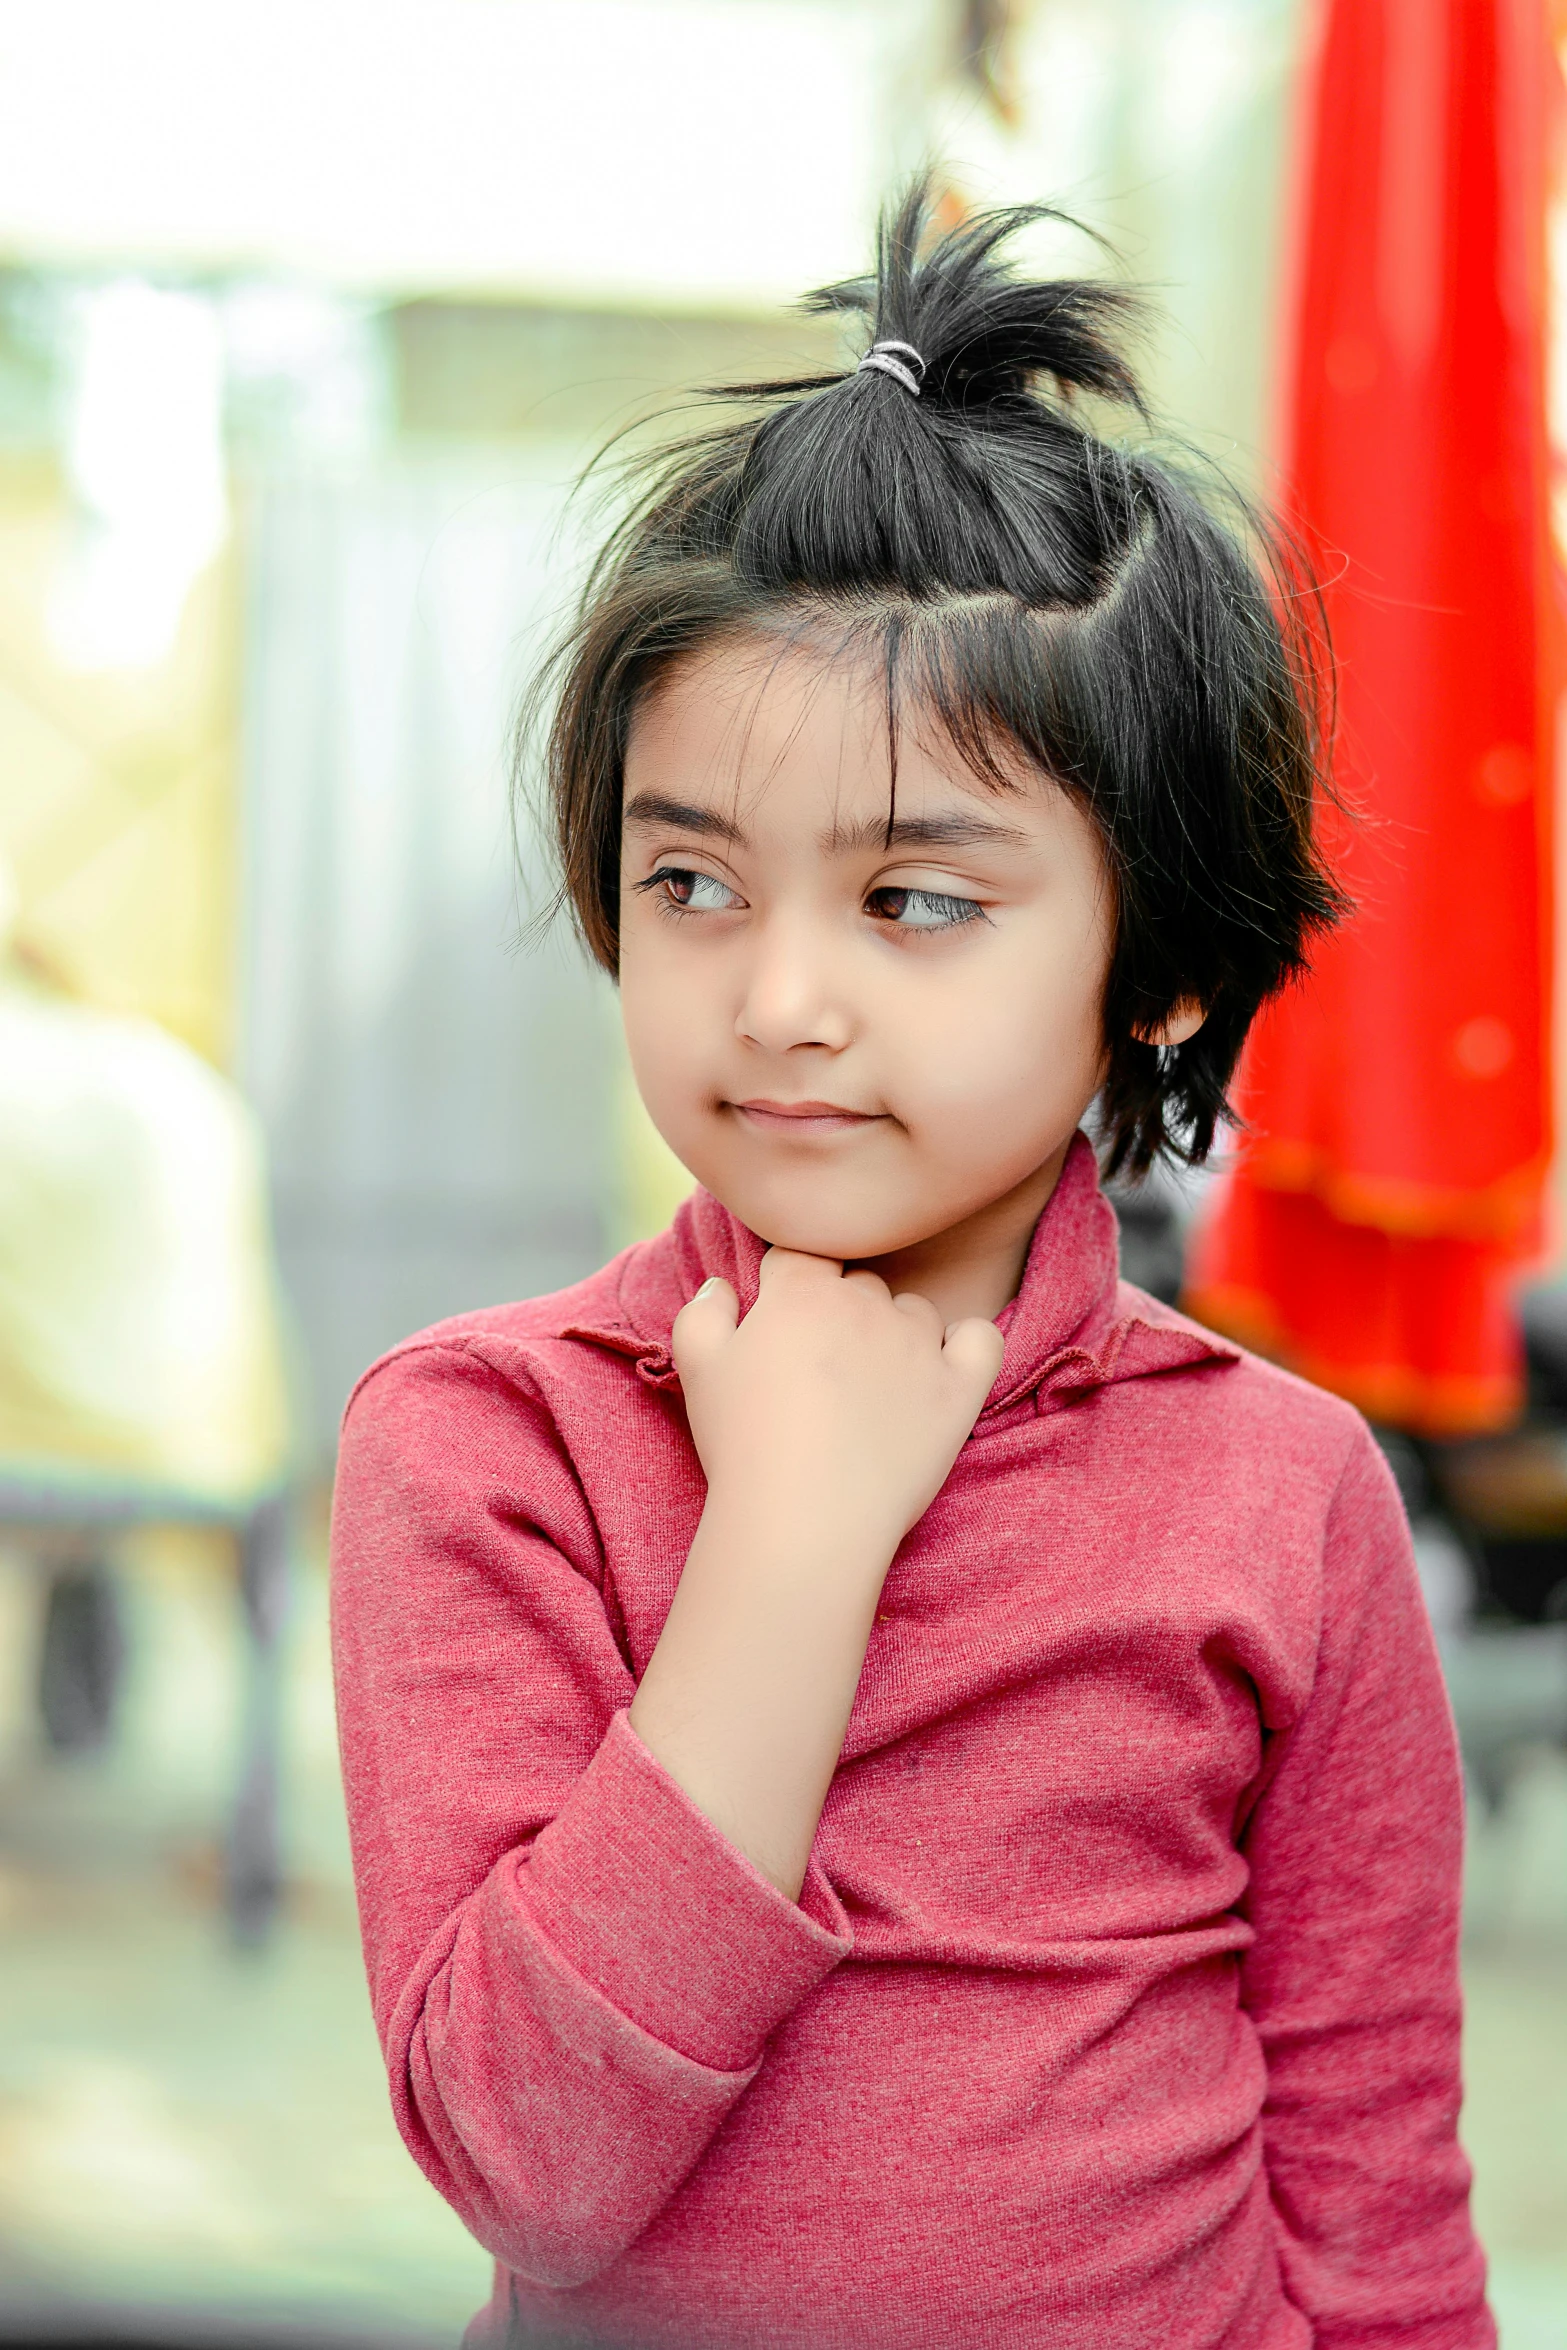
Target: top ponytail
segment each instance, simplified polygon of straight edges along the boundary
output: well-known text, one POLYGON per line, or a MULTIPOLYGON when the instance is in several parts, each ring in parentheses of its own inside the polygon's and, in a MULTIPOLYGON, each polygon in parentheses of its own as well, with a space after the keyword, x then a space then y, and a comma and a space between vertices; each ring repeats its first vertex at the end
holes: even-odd
POLYGON ((808 312, 860 312, 871 324, 873 342, 906 337, 926 362, 922 393, 973 418, 999 400, 1020 401, 1043 376, 1062 393, 1089 392, 1142 409, 1140 390, 1118 342, 1139 309, 1135 296, 1097 281, 1017 282, 997 267, 996 250, 1019 229, 1041 219, 1061 217, 1046 205, 995 210, 953 231, 922 258, 928 198, 919 184, 878 232, 876 275, 817 290, 801 304, 808 312))
POLYGON ((1117 889, 1117 931, 1104 1012, 1108 1072, 1103 1099, 1109 1172, 1143 1173, 1159 1154, 1199 1161, 1210 1149, 1241 1043, 1260 1002, 1303 968, 1307 942, 1341 907, 1313 840, 1313 807, 1327 695, 1325 656, 1312 583, 1232 491, 1224 521, 1174 465, 1103 439, 1083 414, 1084 395, 1147 418, 1126 344, 1142 313, 1134 295, 1096 280, 1027 280, 1010 273, 1000 249, 1047 206, 991 212, 933 238, 929 186, 919 182, 881 226, 874 274, 810 294, 807 309, 860 316, 865 351, 890 344, 894 367, 858 364, 833 377, 720 387, 750 412, 655 460, 646 493, 603 553, 559 662, 562 687, 549 741, 549 781, 566 891, 585 939, 605 968, 616 968, 621 767, 635 707, 669 665, 724 634, 798 634, 883 666, 892 726, 905 709, 933 716, 975 773, 1005 789, 1008 750, 1078 797, 1098 824, 1117 889), (1190 998, 1205 1006, 1204 1027, 1168 1050, 1140 1041, 1190 998))

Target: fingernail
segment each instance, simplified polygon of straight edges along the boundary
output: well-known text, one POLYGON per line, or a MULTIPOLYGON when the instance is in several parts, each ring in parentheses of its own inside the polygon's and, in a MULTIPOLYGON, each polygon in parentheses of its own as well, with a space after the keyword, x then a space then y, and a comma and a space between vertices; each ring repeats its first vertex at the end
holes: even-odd
POLYGON ((715 1276, 705 1280, 694 1294, 692 1302, 698 1302, 717 1289, 720 1285, 720 1278, 715 1276))

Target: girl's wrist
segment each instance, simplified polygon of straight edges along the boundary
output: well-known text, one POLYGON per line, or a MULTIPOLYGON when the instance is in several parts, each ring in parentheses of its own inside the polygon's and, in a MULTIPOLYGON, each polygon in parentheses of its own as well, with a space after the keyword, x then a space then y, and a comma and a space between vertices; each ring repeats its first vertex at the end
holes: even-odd
POLYGON ((868 1585, 879 1591, 903 1533, 885 1511, 858 1501, 816 1493, 780 1492, 763 1486, 710 1487, 699 1528, 698 1543, 736 1559, 761 1576, 780 1574, 791 1581, 820 1580, 834 1587, 868 1585))

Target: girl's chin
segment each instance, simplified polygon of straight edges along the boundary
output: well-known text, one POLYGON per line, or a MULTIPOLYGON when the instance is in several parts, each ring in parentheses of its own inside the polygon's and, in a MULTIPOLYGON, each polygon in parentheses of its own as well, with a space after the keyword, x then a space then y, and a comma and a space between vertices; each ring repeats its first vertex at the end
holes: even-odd
POLYGON ((852 1212, 803 1212, 797 1200, 781 1213, 768 1199, 718 1195, 725 1206, 769 1245, 837 1261, 863 1263, 913 1247, 946 1227, 939 1217, 926 1224, 891 1226, 884 1217, 852 1212))

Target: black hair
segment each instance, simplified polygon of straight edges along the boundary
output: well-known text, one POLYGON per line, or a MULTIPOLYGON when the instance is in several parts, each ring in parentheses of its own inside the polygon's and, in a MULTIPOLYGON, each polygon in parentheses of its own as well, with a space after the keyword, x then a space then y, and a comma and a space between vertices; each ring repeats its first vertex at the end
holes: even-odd
POLYGON ((672 665, 727 637, 805 633, 882 664, 895 754, 899 711, 934 717, 968 765, 997 789, 1015 788, 1017 755, 1079 799, 1099 828, 1116 891, 1115 940, 1103 1014, 1107 1072, 1101 1100, 1107 1173, 1140 1176, 1160 1154, 1197 1163, 1209 1153, 1242 1042, 1260 1004, 1305 967, 1307 944, 1344 906, 1313 837, 1330 679, 1319 601, 1303 561, 1218 477, 1094 430, 1087 402, 1109 402, 1147 423, 1126 345, 1142 310, 1128 290, 1097 280, 1028 281, 1009 270, 999 249, 1023 225, 1056 215, 1043 205, 989 212, 933 235, 929 184, 919 181, 881 224, 875 274, 809 295, 807 309, 858 313, 918 389, 877 365, 827 377, 720 388, 751 411, 653 458, 642 494, 594 567, 574 629, 559 653, 546 773, 565 893, 590 952, 613 974, 617 960, 622 775, 637 707, 672 665), (1191 999, 1207 1017, 1188 1042, 1161 1048, 1143 1039, 1191 999))

